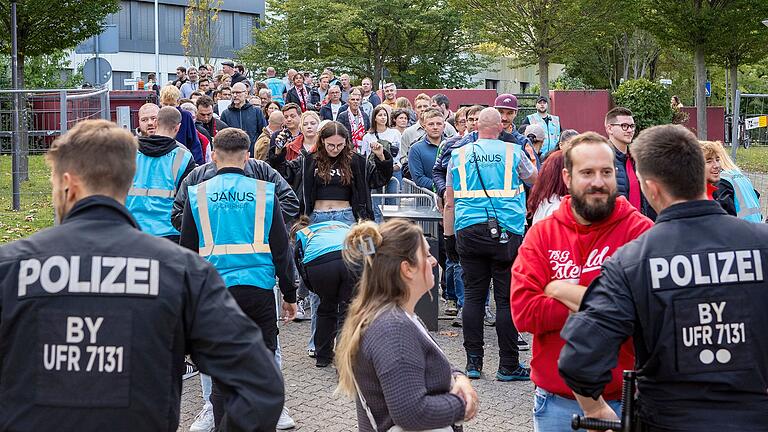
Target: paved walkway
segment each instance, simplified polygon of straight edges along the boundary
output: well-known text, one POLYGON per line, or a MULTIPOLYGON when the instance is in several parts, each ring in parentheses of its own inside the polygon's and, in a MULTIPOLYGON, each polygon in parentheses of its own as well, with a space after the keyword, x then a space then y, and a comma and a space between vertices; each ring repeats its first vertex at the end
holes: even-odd
MULTIPOLYGON (((309 321, 281 325, 280 336, 283 353, 283 368, 286 384, 286 405, 298 425, 294 430, 303 432, 316 431, 357 431, 356 415, 353 401, 332 395, 336 384, 335 367, 315 368, 313 359, 307 357, 305 348, 310 326, 309 321)), ((485 376, 472 382, 481 400, 480 410, 476 418, 464 426, 466 432, 483 431, 493 432, 502 431, 528 432, 533 430, 531 417, 533 386, 530 382, 522 383, 502 383, 493 379, 498 363, 498 352, 494 327, 486 327, 485 336, 486 343, 485 376)), ((455 366, 464 367, 465 357, 462 345, 461 329, 450 327, 450 320, 440 320, 439 331, 434 336, 455 366)), ((202 405, 200 382, 198 376, 185 381, 182 398, 180 431, 186 431, 202 405)), ((529 352, 522 352, 522 360, 527 363, 529 359, 529 352)))

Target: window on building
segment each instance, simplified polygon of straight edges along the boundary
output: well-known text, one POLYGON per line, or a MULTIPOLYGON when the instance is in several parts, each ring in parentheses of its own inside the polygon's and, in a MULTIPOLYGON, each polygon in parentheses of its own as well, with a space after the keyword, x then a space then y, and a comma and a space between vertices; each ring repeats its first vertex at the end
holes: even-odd
POLYGON ((119 32, 119 38, 129 40, 131 39, 131 2, 124 0, 120 2, 121 10, 116 14, 117 16, 115 22, 118 26, 119 32))
POLYGON ((530 83, 528 82, 520 82, 520 92, 521 94, 525 94, 529 92, 530 88, 530 83))
POLYGON ((124 85, 124 79, 128 79, 133 77, 133 73, 129 71, 112 71, 112 86, 113 90, 133 90, 136 86, 128 86, 124 85))
POLYGON ((253 31, 255 27, 258 27, 259 23, 259 15, 243 14, 239 14, 240 25, 240 29, 239 46, 236 48, 242 48, 251 44, 253 40, 252 37, 253 31))
POLYGON ((161 5, 159 11, 160 14, 159 19, 162 24, 160 29, 161 35, 160 33, 161 43, 180 44, 181 38, 181 34, 183 29, 185 18, 185 9, 183 6, 167 5, 161 5))
POLYGON ((498 90, 499 80, 487 79, 485 81, 485 88, 487 89, 498 90))
POLYGON ((219 22, 220 20, 219 29, 219 46, 226 48, 234 48, 234 12, 225 12, 223 11, 219 13, 219 22))

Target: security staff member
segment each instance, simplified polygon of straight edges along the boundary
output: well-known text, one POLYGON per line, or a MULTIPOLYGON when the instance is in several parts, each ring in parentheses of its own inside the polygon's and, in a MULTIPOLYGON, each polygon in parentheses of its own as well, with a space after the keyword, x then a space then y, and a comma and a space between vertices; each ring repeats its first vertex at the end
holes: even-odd
MULTIPOLYGON (((214 151, 212 156, 218 167, 217 176, 189 188, 182 223, 180 245, 195 251, 215 266, 240 307, 262 329, 266 345, 272 352, 276 351, 278 330, 276 321, 273 289, 277 275, 284 302, 282 308, 286 320, 292 320, 296 311, 296 288, 294 284, 294 268, 291 258, 287 231, 280 212, 274 184, 246 177, 243 170, 249 155, 250 140, 245 132, 236 128, 229 128, 219 132, 214 140, 214 151)), ((217 426, 223 413, 222 385, 214 378, 211 399, 217 426)))
POLYGON ((226 410, 233 429, 265 429, 275 425, 284 401, 283 382, 259 330, 240 310, 214 268, 198 256, 142 232, 123 204, 135 172, 136 142, 130 133, 105 120, 83 121, 54 143, 46 156, 51 168, 53 204, 62 224, 0 248, 0 341, 0 404, 0 424, 3 430, 33 431, 56 430, 177 431, 185 353, 189 353, 199 368, 223 383, 228 402, 226 410))
POLYGON ((536 112, 528 115, 523 121, 522 126, 531 125, 539 125, 545 130, 545 138, 541 150, 541 154, 542 158, 558 148, 561 130, 560 120, 559 116, 553 115, 548 113, 548 97, 542 95, 537 98, 536 107, 536 112))
POLYGON ((155 236, 168 238, 178 243, 179 232, 171 223, 171 210, 175 195, 184 178, 196 167, 192 154, 174 139, 181 125, 181 113, 173 107, 162 107, 157 114, 157 128, 155 134, 147 137, 139 137, 139 150, 136 157, 136 172, 126 200, 126 205, 143 231, 155 236))
MULTIPOLYGON (((248 177, 269 182, 275 184, 275 193, 277 194, 284 221, 288 222, 299 216, 299 201, 294 191, 284 178, 266 162, 254 159, 247 159, 243 173, 248 177)), ((215 161, 195 168, 183 181, 177 192, 171 213, 171 222, 175 228, 181 229, 184 207, 188 198, 187 190, 188 186, 192 186, 213 178, 218 172, 215 161)))
POLYGON ((587 416, 616 419, 600 396, 610 379, 620 343, 633 336, 638 373, 638 415, 646 431, 713 431, 717 430, 764 431, 768 424, 768 341, 764 336, 768 330, 768 287, 766 283, 768 248, 768 227, 728 216, 718 203, 706 199, 703 155, 695 136, 682 126, 665 125, 644 130, 632 145, 643 192, 659 215, 653 228, 615 253, 603 266, 601 274, 590 286, 582 301, 580 311, 571 317, 560 334, 566 342, 559 359, 559 372, 575 393, 587 416))
POLYGON ((464 346, 467 353, 467 376, 474 379, 480 378, 483 365, 483 315, 489 285, 492 279, 497 312, 496 327, 500 353, 500 363, 496 378, 503 381, 529 380, 529 370, 519 364, 518 333, 511 319, 510 300, 511 267, 524 234, 526 207, 522 181, 535 182, 537 171, 520 147, 497 139, 503 128, 500 113, 493 108, 485 108, 479 115, 479 138, 476 142, 457 149, 452 154, 448 172, 444 221, 446 248, 453 261, 460 261, 464 270, 465 298, 462 314, 464 331, 464 346))

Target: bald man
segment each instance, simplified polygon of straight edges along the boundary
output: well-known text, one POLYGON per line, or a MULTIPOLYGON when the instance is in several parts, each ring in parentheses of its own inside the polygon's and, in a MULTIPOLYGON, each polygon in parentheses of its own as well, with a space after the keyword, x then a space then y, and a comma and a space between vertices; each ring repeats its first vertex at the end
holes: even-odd
POLYGON ((155 134, 157 127, 157 121, 158 113, 160 108, 154 103, 148 103, 141 106, 138 112, 139 118, 139 126, 135 131, 135 135, 142 137, 147 137, 155 134))
POLYGON ((221 114, 221 120, 225 122, 228 126, 238 128, 246 132, 249 136, 251 145, 249 151, 251 157, 254 157, 254 145, 257 139, 266 125, 266 120, 260 107, 254 106, 247 101, 247 87, 242 83, 237 83, 232 86, 232 102, 228 108, 221 114))
POLYGON ((254 148, 254 159, 267 160, 270 141, 272 134, 280 130, 284 123, 284 114, 280 111, 274 111, 269 117, 268 125, 263 130, 256 142, 254 148))
MULTIPOLYGON (((266 100, 274 100, 281 106, 285 104, 284 97, 287 92, 286 83, 281 79, 276 77, 276 70, 272 67, 267 67, 267 78, 263 82, 271 92, 270 97, 266 100)), ((265 107, 267 102, 265 104, 265 97, 261 95, 264 89, 259 91, 259 95, 262 99, 262 106, 265 107)))

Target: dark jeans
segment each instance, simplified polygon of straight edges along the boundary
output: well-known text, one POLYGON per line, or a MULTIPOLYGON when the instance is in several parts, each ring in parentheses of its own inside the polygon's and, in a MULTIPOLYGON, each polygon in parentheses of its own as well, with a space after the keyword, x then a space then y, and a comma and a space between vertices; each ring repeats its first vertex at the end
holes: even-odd
MULTIPOLYGON (((228 289, 241 309, 261 330, 265 344, 269 350, 274 353, 277 347, 278 330, 275 297, 273 289, 264 289, 252 286, 233 286, 228 289)), ((215 425, 218 427, 224 416, 225 399, 220 389, 220 383, 213 377, 210 400, 213 406, 215 425)))
POLYGON ((519 352, 517 344, 518 332, 512 320, 510 306, 511 267, 517 255, 518 248, 522 241, 522 236, 510 234, 508 243, 504 244, 491 238, 486 224, 475 224, 457 232, 457 247, 464 276, 464 305, 462 310, 464 345, 467 354, 472 355, 483 356, 484 309, 490 283, 493 279, 493 288, 496 305, 496 329, 500 354, 500 367, 515 369, 519 364, 519 352))
POLYGON ((346 266, 339 252, 333 252, 317 258, 305 265, 308 287, 314 291, 320 298, 320 304, 317 311, 317 328, 314 338, 316 353, 316 360, 321 361, 333 359, 333 353, 334 341, 344 322, 356 280, 346 266))

